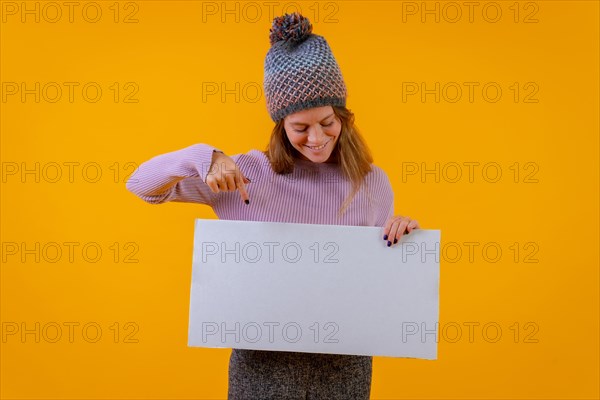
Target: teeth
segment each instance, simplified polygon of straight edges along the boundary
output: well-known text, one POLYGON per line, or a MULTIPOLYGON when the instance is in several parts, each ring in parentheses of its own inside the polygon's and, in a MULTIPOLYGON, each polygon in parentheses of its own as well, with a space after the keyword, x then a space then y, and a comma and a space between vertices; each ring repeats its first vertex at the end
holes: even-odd
POLYGON ((308 147, 315 150, 319 150, 325 147, 328 143, 329 142, 325 143, 324 145, 317 147, 315 147, 305 146, 308 147))

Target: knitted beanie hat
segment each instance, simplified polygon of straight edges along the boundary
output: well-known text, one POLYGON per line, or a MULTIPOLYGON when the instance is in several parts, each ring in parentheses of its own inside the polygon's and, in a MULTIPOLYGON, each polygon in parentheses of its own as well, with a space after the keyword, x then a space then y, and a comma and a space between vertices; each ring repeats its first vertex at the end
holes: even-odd
POLYGON ((329 105, 345 106, 347 94, 346 87, 339 67, 325 38, 312 33, 312 25, 308 19, 298 13, 294 13, 274 18, 270 33, 270 42, 271 46, 266 56, 264 70, 264 90, 268 111, 273 121, 277 122, 289 114, 305 109, 329 105))

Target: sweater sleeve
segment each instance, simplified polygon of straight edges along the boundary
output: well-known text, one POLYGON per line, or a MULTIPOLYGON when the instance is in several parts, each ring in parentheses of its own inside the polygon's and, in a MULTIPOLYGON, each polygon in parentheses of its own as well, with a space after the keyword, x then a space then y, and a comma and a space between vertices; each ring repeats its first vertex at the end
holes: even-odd
POLYGON ((379 169, 378 195, 380 196, 381 202, 377 210, 376 222, 375 226, 384 227, 387 222, 394 214, 394 195, 393 190, 391 184, 387 175, 383 170, 379 169))
POLYGON ((180 202, 189 202, 205 204, 213 206, 218 194, 213 192, 205 182, 211 164, 213 151, 221 151, 216 148, 207 144, 198 143, 180 150, 156 156, 138 166, 126 183, 126 189, 150 204, 159 204, 171 201, 180 202))

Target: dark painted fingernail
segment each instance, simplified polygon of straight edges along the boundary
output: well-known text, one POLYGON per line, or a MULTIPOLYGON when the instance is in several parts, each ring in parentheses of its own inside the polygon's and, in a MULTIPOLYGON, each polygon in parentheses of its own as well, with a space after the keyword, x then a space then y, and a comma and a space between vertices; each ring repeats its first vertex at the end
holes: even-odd
POLYGON ((245 200, 245 204, 249 205, 247 204, 249 204, 249 200, 245 200))
POLYGON ((388 248, 390 245, 391 247, 391 243, 389 240, 387 243, 388 248))
POLYGON ((388 235, 386 235, 388 234, 384 235, 383 240, 387 240, 388 239, 388 235))
POLYGON ((246 179, 249 181, 247 182, 251 182, 251 180, 250 179, 246 177, 246 179))
POLYGON ((398 239, 394 239, 394 242, 392 243, 396 244, 398 241, 398 239))

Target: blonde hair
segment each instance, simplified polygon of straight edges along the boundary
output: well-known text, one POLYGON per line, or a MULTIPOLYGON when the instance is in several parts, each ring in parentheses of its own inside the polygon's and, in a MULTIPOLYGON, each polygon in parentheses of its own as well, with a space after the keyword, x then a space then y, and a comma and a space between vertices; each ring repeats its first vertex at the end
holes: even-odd
MULTIPOLYGON (((364 182, 364 177, 370 172, 373 159, 368 146, 356 127, 354 114, 345 107, 331 106, 335 114, 341 122, 341 129, 339 137, 331 156, 341 167, 342 175, 352 183, 351 193, 347 196, 338 212, 338 217, 343 214, 364 182)), ((294 158, 299 156, 299 152, 291 145, 284 128, 284 118, 277 122, 272 131, 269 143, 263 152, 268 159, 274 172, 281 174, 288 174, 293 172, 294 166, 294 158)))

